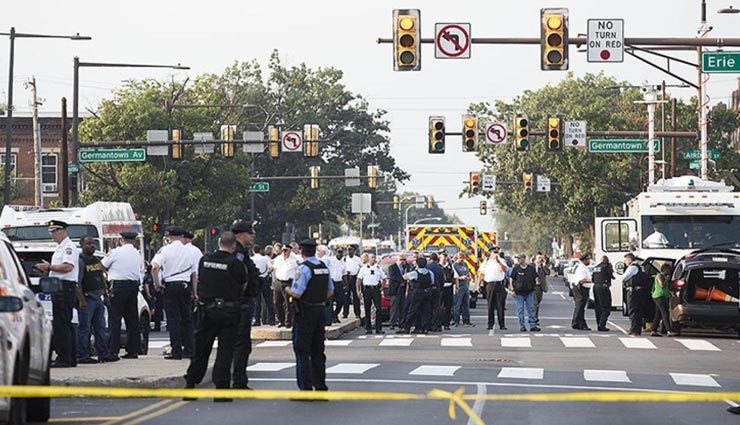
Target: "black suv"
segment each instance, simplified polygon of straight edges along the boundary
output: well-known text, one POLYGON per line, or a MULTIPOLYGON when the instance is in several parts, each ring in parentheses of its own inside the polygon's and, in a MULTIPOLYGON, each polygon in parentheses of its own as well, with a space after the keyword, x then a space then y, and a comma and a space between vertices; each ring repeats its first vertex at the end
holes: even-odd
POLYGON ((681 327, 695 327, 737 331, 740 337, 740 266, 740 250, 722 249, 715 248, 693 252, 678 260, 675 265, 670 293, 670 314, 675 330, 680 332, 681 327))

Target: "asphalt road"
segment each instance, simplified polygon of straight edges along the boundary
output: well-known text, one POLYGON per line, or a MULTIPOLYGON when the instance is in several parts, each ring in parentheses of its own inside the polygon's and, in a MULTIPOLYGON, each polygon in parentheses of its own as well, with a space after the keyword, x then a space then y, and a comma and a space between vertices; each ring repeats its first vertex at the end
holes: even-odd
MULTIPOLYGON (((541 309, 541 333, 518 332, 514 300, 508 300, 507 331, 486 331, 485 302, 472 311, 473 327, 461 327, 428 336, 399 336, 386 329, 387 335, 364 335, 364 330, 358 330, 327 344, 327 375, 330 389, 424 394, 434 387, 451 392, 463 387, 466 394, 551 393, 591 391, 740 391, 740 342, 735 335, 687 334, 680 338, 628 337, 624 331, 629 322, 618 312, 612 312, 609 333, 570 330, 572 304, 560 278, 551 278, 552 291, 546 295, 541 309)), ((52 416, 54 422, 109 424, 127 423, 178 424, 214 420, 224 423, 262 422, 266 423, 377 424, 393 423, 426 424, 472 423, 459 408, 455 422, 448 417, 446 401, 297 402, 293 401, 257 401, 247 400, 216 404, 211 401, 75 399, 53 401, 52 416)), ((484 402, 482 398, 469 403, 487 424, 623 424, 626 420, 638 424, 695 424, 701 422, 709 424, 739 423, 740 418, 725 412, 725 408, 738 400, 721 403, 604 403, 484 402)), ((255 343, 250 362, 250 386, 257 389, 295 389, 294 360, 289 341, 255 343)), ((587 321, 595 329, 593 310, 588 310, 587 321)))

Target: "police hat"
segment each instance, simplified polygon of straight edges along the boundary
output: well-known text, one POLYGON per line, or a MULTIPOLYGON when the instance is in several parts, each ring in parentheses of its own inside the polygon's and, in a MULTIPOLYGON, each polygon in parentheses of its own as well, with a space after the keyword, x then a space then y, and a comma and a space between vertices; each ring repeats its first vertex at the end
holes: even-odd
POLYGON ((123 239, 130 240, 135 240, 137 236, 137 233, 135 232, 121 232, 120 235, 123 239))
POLYGON ((312 247, 316 247, 317 245, 317 243, 312 239, 307 238, 297 243, 300 245, 298 246, 312 247))
POLYGON ((419 257, 416 261, 418 267, 421 268, 425 268, 427 265, 427 261, 425 258, 421 257, 419 257))
POLYGON ((167 235, 172 236, 184 236, 186 232, 183 228, 176 226, 170 226, 166 231, 167 235))
POLYGON ((231 231, 235 234, 244 233, 254 234, 254 232, 252 224, 244 221, 240 221, 236 223, 231 227, 231 231))
POLYGON ((188 231, 186 231, 183 233, 183 237, 189 239, 193 239, 195 238, 194 234, 188 231))
POLYGON ((52 230, 65 229, 68 227, 68 223, 58 220, 52 220, 47 223, 48 229, 48 230, 52 230))

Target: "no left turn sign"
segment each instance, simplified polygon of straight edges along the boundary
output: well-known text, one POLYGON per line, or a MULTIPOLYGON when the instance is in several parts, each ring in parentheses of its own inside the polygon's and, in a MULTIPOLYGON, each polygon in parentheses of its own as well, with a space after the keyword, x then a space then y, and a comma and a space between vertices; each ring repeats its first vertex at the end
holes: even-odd
POLYGON ((470 23, 435 23, 435 58, 440 59, 469 59, 471 54, 470 51, 471 40, 470 33, 471 27, 470 23))
POLYGON ((301 152, 303 142, 301 133, 297 131, 286 131, 282 137, 282 144, 283 152, 301 152))
POLYGON ((505 125, 501 123, 497 122, 487 122, 485 128, 485 139, 487 144, 499 145, 505 142, 507 137, 507 130, 505 125))

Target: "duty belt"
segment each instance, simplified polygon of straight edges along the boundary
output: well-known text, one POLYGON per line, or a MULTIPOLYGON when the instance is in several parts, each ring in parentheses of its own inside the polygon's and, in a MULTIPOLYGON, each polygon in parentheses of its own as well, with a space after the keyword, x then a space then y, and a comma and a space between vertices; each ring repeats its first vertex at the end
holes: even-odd
POLYGON ((241 302, 237 301, 224 301, 221 299, 215 299, 214 301, 206 302, 200 302, 199 307, 205 310, 221 309, 228 308, 238 308, 241 306, 241 302))
POLYGON ((111 284, 124 284, 126 283, 139 284, 139 281, 135 280, 111 280, 111 284))
POLYGON ((305 301, 301 301, 299 300, 302 305, 302 306, 309 307, 316 307, 314 308, 323 307, 321 308, 325 307, 325 303, 313 303, 305 301))

